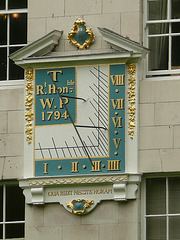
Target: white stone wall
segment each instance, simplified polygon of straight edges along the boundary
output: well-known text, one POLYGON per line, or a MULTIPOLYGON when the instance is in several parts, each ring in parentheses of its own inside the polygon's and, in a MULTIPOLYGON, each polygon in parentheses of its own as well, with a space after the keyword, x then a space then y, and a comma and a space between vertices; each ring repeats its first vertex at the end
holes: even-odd
POLYGON ((149 81, 145 80, 140 82, 140 131, 139 164, 139 168, 140 172, 173 172, 180 171, 180 163, 179 159, 180 153, 180 143, 179 139, 180 135, 180 110, 180 81, 171 79, 172 80, 158 81, 149 81))
POLYGON ((12 179, 21 178, 23 175, 23 166, 24 134, 24 90, 22 87, 17 89, 0 89, 0 179, 12 179))
POLYGON ((32 42, 41 37, 45 35, 54 29, 59 30, 63 30, 63 34, 58 51, 76 51, 73 45, 69 44, 67 38, 68 34, 73 27, 73 23, 79 18, 84 19, 87 24, 87 28, 91 27, 95 34, 95 43, 91 47, 91 49, 96 49, 109 48, 106 43, 103 42, 98 31, 97 27, 107 28, 133 40, 141 43, 142 35, 142 11, 141 0, 93 0, 89 1, 79 0, 29 0, 29 16, 28 41, 32 42))
POLYGON ((67 212, 61 205, 57 204, 47 204, 41 207, 26 205, 26 240, 41 240, 39 239, 48 240, 52 239, 55 240, 108 240, 136 240, 140 239, 140 231, 139 233, 140 226, 139 203, 139 199, 137 200, 130 200, 126 202, 103 201, 100 205, 99 203, 96 208, 92 212, 87 215, 81 216, 77 216, 67 212))

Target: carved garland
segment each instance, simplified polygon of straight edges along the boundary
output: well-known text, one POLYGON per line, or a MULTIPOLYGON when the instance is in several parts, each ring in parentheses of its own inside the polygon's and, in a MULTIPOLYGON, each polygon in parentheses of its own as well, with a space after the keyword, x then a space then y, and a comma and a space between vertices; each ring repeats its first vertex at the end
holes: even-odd
POLYGON ((134 64, 129 64, 128 67, 128 72, 130 76, 130 78, 128 80, 129 89, 128 94, 128 101, 130 105, 128 107, 129 120, 128 127, 129 128, 128 133, 129 134, 131 139, 133 139, 134 135, 135 121, 135 113, 136 109, 135 105, 136 101, 135 94, 135 90, 136 80, 134 75, 136 71, 136 65, 134 64))
POLYGON ((127 181, 127 175, 123 176, 118 176, 102 177, 98 177, 92 178, 94 177, 86 178, 81 178, 71 179, 73 178, 68 179, 62 178, 64 179, 54 179, 44 180, 46 179, 38 180, 29 180, 29 185, 45 185, 54 184, 52 185, 61 184, 71 184, 88 183, 95 183, 112 182, 120 182, 127 181))
POLYGON ((26 97, 25 106, 26 110, 25 115, 26 124, 25 131, 27 135, 26 139, 28 142, 29 145, 32 141, 32 127, 33 113, 32 109, 33 101, 33 83, 32 85, 33 77, 33 70, 31 69, 26 71, 26 75, 25 76, 27 81, 26 88, 26 97))

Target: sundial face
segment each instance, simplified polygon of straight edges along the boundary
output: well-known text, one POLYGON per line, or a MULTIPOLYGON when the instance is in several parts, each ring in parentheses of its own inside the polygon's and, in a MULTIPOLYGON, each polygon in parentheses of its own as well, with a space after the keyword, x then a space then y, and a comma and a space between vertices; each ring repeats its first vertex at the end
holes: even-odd
POLYGON ((100 65, 63 67, 48 69, 35 69, 35 86, 34 90, 35 98, 35 124, 34 131, 35 137, 34 158, 35 176, 60 176, 71 175, 76 176, 81 175, 98 174, 121 173, 125 171, 125 121, 124 117, 125 105, 125 64, 116 64, 112 65, 100 65))

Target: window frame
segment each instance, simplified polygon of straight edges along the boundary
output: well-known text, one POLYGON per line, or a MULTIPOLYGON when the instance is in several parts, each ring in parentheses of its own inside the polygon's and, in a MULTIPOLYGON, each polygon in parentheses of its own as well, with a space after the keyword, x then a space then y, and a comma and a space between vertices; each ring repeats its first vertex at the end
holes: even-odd
POLYGON ((169 186, 168 179, 173 177, 180 178, 180 175, 178 174, 166 174, 160 175, 156 174, 152 175, 147 174, 142 178, 141 193, 141 230, 142 228, 141 234, 141 238, 142 240, 146 240, 146 231, 147 233, 146 224, 146 219, 149 217, 165 217, 166 219, 166 240, 169 240, 169 217, 178 216, 180 216, 180 213, 169 213, 169 186), (146 180, 149 179, 153 179, 155 178, 165 178, 166 182, 166 188, 165 186, 166 192, 165 191, 166 200, 166 210, 165 214, 146 214, 146 180))
POLYGON ((6 48, 7 54, 7 65, 6 76, 6 80, 1 80, 0 83, 0 88, 3 84, 3 86, 8 85, 8 86, 11 85, 13 86, 22 85, 24 84, 24 77, 21 79, 13 80, 9 79, 9 64, 10 60, 9 58, 10 52, 10 48, 13 47, 23 47, 27 45, 27 43, 21 44, 10 44, 10 16, 11 14, 15 14, 17 13, 21 14, 25 13, 28 17, 28 8, 14 9, 8 9, 8 0, 5 0, 5 10, 0 10, 0 14, 8 15, 7 16, 7 44, 1 45, 0 44, 0 48, 6 48))
MULTIPOLYGON (((25 226, 25 217, 24 215, 24 220, 18 221, 6 221, 6 187, 7 185, 11 186, 15 185, 13 186, 19 186, 18 182, 16 181, 2 181, 1 183, 0 181, 0 186, 4 187, 3 188, 3 199, 2 199, 3 217, 2 222, 1 220, 0 225, 3 225, 3 230, 2 228, 3 234, 3 238, 0 240, 5 240, 8 238, 5 238, 5 226, 8 224, 24 224, 25 226)), ((25 239, 25 235, 23 238, 11 238, 12 240, 14 239, 23 240, 25 239)), ((25 205, 25 202, 24 203, 25 205)), ((25 229, 24 230, 25 232, 25 229)))
POLYGON ((149 38, 164 36, 167 36, 169 41, 168 46, 168 70, 159 70, 149 71, 148 67, 149 63, 149 55, 147 55, 146 59, 145 74, 147 79, 154 79, 155 77, 159 78, 163 77, 163 80, 168 80, 172 78, 179 79, 180 77, 180 68, 176 69, 172 69, 171 62, 172 64, 172 58, 171 60, 172 52, 172 37, 175 36, 180 36, 180 32, 178 33, 172 33, 172 29, 171 24, 174 23, 180 23, 180 18, 176 19, 171 18, 171 0, 167 0, 167 19, 161 20, 148 20, 148 11, 149 13, 148 4, 148 0, 144 0, 144 26, 144 42, 147 48, 149 45, 149 38), (147 27, 151 24, 158 24, 161 23, 167 23, 169 27, 168 32, 169 33, 159 34, 149 34, 149 27, 147 27))

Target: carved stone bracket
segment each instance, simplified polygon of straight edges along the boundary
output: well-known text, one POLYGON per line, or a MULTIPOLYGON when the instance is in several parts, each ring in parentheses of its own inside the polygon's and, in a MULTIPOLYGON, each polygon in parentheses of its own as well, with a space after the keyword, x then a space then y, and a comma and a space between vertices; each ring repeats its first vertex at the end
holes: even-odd
POLYGON ((122 200, 120 201, 125 200, 126 200, 126 185, 125 183, 121 184, 117 183, 119 184, 115 184, 113 185, 114 191, 114 200, 118 201, 122 200))
POLYGON ((136 80, 134 75, 136 71, 136 65, 134 64, 129 64, 128 67, 128 73, 130 76, 130 78, 128 80, 129 89, 128 94, 128 103, 129 101, 128 110, 129 118, 128 129, 129 127, 128 134, 129 134, 131 139, 133 139, 134 135, 134 129, 136 124, 135 120, 136 106, 135 108, 136 100, 136 94, 135 90, 136 80))
POLYGON ((141 177, 139 174, 129 174, 125 175, 110 176, 108 177, 109 181, 107 182, 101 181, 105 176, 101 178, 94 183, 85 181, 79 183, 80 178, 78 181, 71 181, 73 178, 66 179, 66 184, 64 183, 63 178, 50 178, 24 179, 20 180, 20 185, 24 190, 23 192, 26 198, 26 203, 29 204, 38 205, 48 203, 53 203, 57 202, 63 205, 65 209, 71 213, 78 214, 78 215, 85 214, 93 210, 97 205, 99 203, 104 200, 125 201, 129 199, 136 199, 138 187, 141 177))
POLYGON ((44 192, 43 188, 31 188, 32 202, 34 205, 44 204, 44 192))
POLYGON ((32 85, 33 79, 33 70, 31 69, 26 71, 26 75, 25 76, 27 81, 26 88, 26 95, 25 106, 26 110, 25 115, 26 124, 25 131, 27 135, 26 139, 28 142, 29 145, 32 141, 32 127, 33 113, 32 109, 33 101, 33 83, 32 85))

